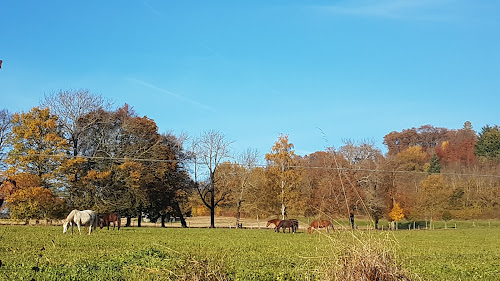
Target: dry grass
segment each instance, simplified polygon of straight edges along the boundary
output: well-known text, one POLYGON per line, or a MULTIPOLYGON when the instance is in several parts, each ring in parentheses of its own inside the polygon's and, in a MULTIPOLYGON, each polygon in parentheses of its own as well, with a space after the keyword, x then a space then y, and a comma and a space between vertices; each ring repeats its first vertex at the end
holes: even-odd
POLYGON ((389 237, 390 233, 383 236, 375 236, 370 233, 356 232, 352 232, 347 235, 352 235, 352 239, 347 239, 348 243, 344 238, 342 244, 332 238, 332 250, 333 252, 327 262, 324 280, 339 280, 356 281, 360 280, 373 281, 384 281, 399 280, 403 281, 412 280, 421 280, 418 276, 412 274, 404 270, 399 262, 395 251, 397 242, 389 237))

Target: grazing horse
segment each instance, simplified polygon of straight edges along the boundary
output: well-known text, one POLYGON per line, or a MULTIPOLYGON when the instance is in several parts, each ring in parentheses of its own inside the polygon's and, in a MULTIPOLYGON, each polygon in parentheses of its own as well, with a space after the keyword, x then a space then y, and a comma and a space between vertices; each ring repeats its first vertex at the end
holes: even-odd
POLYGON ((283 220, 276 218, 278 219, 272 219, 268 221, 266 227, 269 227, 269 225, 274 224, 274 228, 275 232, 278 226, 278 224, 283 220))
POLYGON ((291 232, 295 233, 298 228, 298 221, 295 219, 290 219, 288 220, 284 220, 280 221, 276 229, 276 232, 279 232, 281 228, 283 228, 283 232, 284 234, 287 227, 289 229, 289 233, 291 232))
POLYGON ((329 228, 332 228, 333 230, 333 226, 330 221, 326 220, 316 220, 312 222, 311 222, 309 227, 308 228, 308 233, 310 234, 315 230, 321 228, 326 228, 326 229, 329 234, 329 228))
POLYGON ((118 226, 118 230, 120 229, 121 225, 121 216, 115 213, 111 213, 109 214, 100 214, 99 217, 99 224, 101 229, 105 226, 107 226, 108 231, 111 223, 113 223, 113 230, 114 230, 116 225, 118 226))
POLYGON ((63 224, 63 233, 67 233, 68 224, 72 225, 71 226, 72 232, 73 234, 73 230, 74 224, 76 224, 78 228, 79 233, 81 234, 81 231, 80 226, 87 226, 88 224, 89 230, 89 236, 92 231, 92 227, 96 228, 97 226, 97 216, 95 212, 91 210, 87 210, 81 211, 75 209, 75 210, 71 211, 70 213, 64 221, 63 224))

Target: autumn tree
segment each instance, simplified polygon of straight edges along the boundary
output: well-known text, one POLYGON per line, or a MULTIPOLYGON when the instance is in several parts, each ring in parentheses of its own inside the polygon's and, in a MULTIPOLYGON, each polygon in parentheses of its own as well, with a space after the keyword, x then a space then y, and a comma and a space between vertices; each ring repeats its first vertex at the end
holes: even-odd
POLYGON ((218 169, 225 159, 230 158, 230 151, 229 149, 232 142, 227 139, 221 132, 215 130, 211 130, 203 133, 194 143, 194 159, 196 163, 200 163, 206 170, 208 174, 208 179, 204 182, 197 182, 197 191, 203 203, 210 211, 211 222, 210 223, 210 228, 215 228, 215 208, 222 202, 227 199, 231 193, 230 190, 224 189, 220 189, 219 183, 217 180, 217 175, 218 169))
POLYGON ((420 146, 425 153, 430 154, 434 151, 434 148, 446 140, 446 135, 449 129, 436 127, 429 125, 423 125, 422 127, 416 128, 405 129, 400 132, 393 131, 385 136, 383 143, 388 147, 388 155, 395 155, 407 149, 412 146, 420 146))
POLYGON ((397 223, 405 217, 404 212, 402 208, 400 207, 399 203, 395 202, 391 211, 389 214, 389 216, 392 220, 396 222, 396 230, 397 228, 397 223))
POLYGON ((400 152, 396 155, 399 165, 398 169, 405 171, 415 171, 422 172, 426 170, 426 165, 428 157, 427 155, 420 146, 411 146, 406 149, 400 152))
POLYGON ((269 193, 269 190, 266 175, 265 169, 262 167, 256 167, 251 170, 249 177, 249 184, 245 186, 244 197, 242 203, 242 207, 245 211, 250 213, 259 217, 275 215, 276 211, 275 204, 275 195, 269 193))
POLYGON ((475 146, 477 142, 477 137, 471 123, 467 120, 464 124, 462 129, 456 130, 450 130, 446 135, 446 140, 436 147, 435 151, 438 156, 441 163, 449 167, 453 166, 458 167, 469 167, 477 162, 477 158, 475 154, 475 146))
POLYGON ((347 162, 344 157, 334 152, 333 148, 328 151, 319 151, 303 157, 299 159, 299 166, 303 166, 303 171, 301 177, 300 186, 299 186, 302 197, 306 198, 306 205, 304 208, 304 215, 311 216, 320 217, 325 214, 329 216, 348 213, 344 194, 349 197, 347 201, 351 201, 352 189, 347 189, 347 195, 342 187, 342 183, 337 167, 343 167, 347 166, 347 162))
POLYGON ((34 174, 40 177, 42 187, 49 188, 56 190, 61 187, 62 176, 58 171, 66 155, 68 144, 66 140, 61 136, 61 132, 57 124, 57 116, 51 114, 48 108, 41 109, 36 106, 26 113, 17 113, 13 115, 12 121, 13 125, 12 130, 12 135, 9 141, 13 148, 9 153, 9 156, 6 162, 11 165, 15 173, 22 172, 34 174))
POLYGON ((430 218, 431 222, 434 218, 440 217, 444 210, 448 210, 452 190, 447 182, 443 176, 439 174, 432 174, 428 175, 426 179, 422 181, 419 189, 417 195, 417 204, 416 208, 418 213, 422 216, 426 218, 430 218))
POLYGON ((280 135, 274 146, 272 147, 271 152, 266 154, 265 157, 267 161, 267 165, 266 172, 270 183, 269 188, 274 191, 275 195, 281 204, 281 213, 282 219, 286 219, 287 206, 293 202, 294 197, 298 197, 296 190, 300 179, 300 175, 297 169, 297 156, 295 155, 294 146, 289 140, 288 135, 280 135))
POLYGON ((44 219, 61 218, 65 212, 65 204, 64 200, 58 197, 49 189, 41 187, 42 181, 37 175, 21 172, 16 174, 8 175, 8 180, 3 183, 1 189, 3 192, 9 190, 6 194, 6 199, 9 204, 9 208, 11 212, 11 218, 15 219, 24 220, 27 222, 31 219, 44 219))
POLYGON ((61 218, 62 210, 64 210, 64 203, 63 199, 56 197, 50 189, 39 186, 39 187, 20 188, 7 198, 8 205, 11 212, 11 218, 15 219, 26 220, 26 222, 30 219, 34 219, 38 220, 40 219, 61 218))
POLYGON ((159 135, 157 126, 153 119, 145 117, 139 117, 131 107, 125 105, 115 111, 96 110, 79 119, 79 123, 88 119, 96 120, 93 125, 83 132, 81 136, 84 141, 80 145, 82 156, 86 156, 90 160, 81 167, 82 181, 70 190, 71 200, 76 205, 95 206, 96 210, 103 212, 117 212, 126 215, 129 223, 132 216, 138 215, 140 225, 143 212, 153 221, 161 217, 163 222, 170 209, 182 217, 179 204, 186 196, 182 194, 184 190, 190 188, 190 182, 186 171, 180 163, 178 158, 182 152, 182 148, 172 135, 159 135))

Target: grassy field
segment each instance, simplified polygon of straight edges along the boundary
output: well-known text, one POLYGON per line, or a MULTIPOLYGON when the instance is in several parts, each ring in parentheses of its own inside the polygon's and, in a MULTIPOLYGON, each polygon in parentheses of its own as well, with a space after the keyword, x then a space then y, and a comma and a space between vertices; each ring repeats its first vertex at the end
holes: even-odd
POLYGON ((297 280, 325 280, 338 265, 339 257, 344 256, 349 248, 369 246, 387 251, 415 280, 500 280, 500 224, 481 222, 472 227, 468 224, 456 229, 381 231, 361 231, 337 230, 327 235, 323 232, 309 235, 302 230, 296 234, 275 233, 269 229, 241 229, 173 228, 137 227, 123 228, 119 231, 99 230, 91 235, 63 235, 61 226, 32 226, 6 225, 0 226, 0 280, 297 280))

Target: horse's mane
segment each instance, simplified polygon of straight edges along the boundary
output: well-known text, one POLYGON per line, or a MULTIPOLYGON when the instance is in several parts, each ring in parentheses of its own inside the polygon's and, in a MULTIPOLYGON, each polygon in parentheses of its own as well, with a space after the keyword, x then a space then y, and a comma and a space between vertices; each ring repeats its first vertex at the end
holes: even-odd
POLYGON ((68 215, 65 220, 67 222, 72 222, 77 212, 81 212, 79 210, 75 209, 71 211, 68 215))

